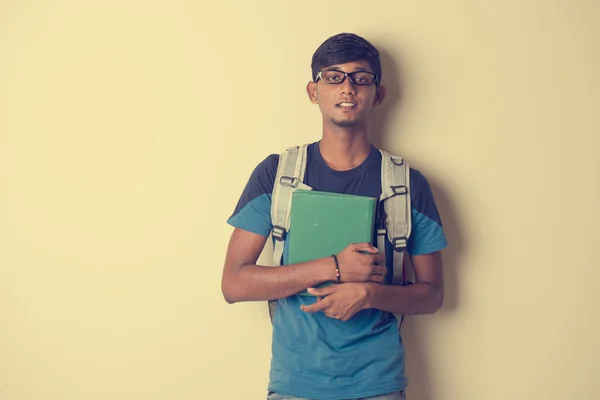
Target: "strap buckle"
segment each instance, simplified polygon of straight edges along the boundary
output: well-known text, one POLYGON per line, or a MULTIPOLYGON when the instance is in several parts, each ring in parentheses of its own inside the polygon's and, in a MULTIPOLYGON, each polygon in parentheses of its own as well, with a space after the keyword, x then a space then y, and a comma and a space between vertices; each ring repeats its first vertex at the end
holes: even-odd
POLYGON ((286 176, 282 176, 280 179, 280 184, 283 186, 294 188, 298 185, 299 180, 297 178, 293 177, 286 176))
POLYGON ((404 162, 403 158, 399 157, 395 157, 394 156, 390 157, 392 163, 397 166, 400 166, 404 164, 404 162))
POLYGON ((285 228, 274 224, 272 232, 272 235, 276 240, 280 241, 284 241, 286 235, 286 231, 287 232, 285 228))
POLYGON ((397 186, 391 186, 394 196, 399 195, 404 195, 408 193, 408 189, 407 186, 403 185, 399 185, 397 186))
POLYGON ((395 251, 401 252, 405 250, 407 246, 407 237, 401 236, 402 237, 397 237, 393 238, 392 243, 393 246, 395 251))

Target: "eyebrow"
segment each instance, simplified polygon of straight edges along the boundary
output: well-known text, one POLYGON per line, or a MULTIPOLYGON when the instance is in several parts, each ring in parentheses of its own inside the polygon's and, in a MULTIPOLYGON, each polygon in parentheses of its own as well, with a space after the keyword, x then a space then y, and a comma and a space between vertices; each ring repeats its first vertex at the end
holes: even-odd
MULTIPOLYGON (((324 69, 322 70, 325 71, 338 71, 345 72, 339 67, 341 66, 331 66, 324 69)), ((357 67, 351 72, 368 72, 374 74, 376 74, 375 73, 363 67, 359 67, 361 66, 357 67)))

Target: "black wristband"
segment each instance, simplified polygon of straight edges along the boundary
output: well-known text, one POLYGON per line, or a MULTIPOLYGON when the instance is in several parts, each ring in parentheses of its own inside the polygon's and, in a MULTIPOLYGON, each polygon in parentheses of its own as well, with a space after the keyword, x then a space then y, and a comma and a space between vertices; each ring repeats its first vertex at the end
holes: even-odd
POLYGON ((337 257, 337 255, 333 254, 332 253, 332 258, 334 259, 336 271, 336 279, 335 283, 338 284, 340 283, 341 279, 338 260, 337 257))

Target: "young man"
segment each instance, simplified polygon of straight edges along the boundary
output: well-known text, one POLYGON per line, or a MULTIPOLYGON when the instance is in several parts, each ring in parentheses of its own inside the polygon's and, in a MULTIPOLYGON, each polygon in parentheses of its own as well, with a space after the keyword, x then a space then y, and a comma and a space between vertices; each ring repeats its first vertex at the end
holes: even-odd
MULTIPOLYGON (((440 219, 428 182, 418 170, 410 169, 412 213, 412 231, 407 248, 415 274, 415 283, 407 286, 390 285, 385 276, 392 266, 391 242, 386 244, 387 261, 371 243, 351 244, 337 255, 341 283, 317 289, 310 289, 320 283, 336 280, 337 272, 334 256, 293 265, 285 265, 287 255, 284 250, 283 266, 276 268, 255 265, 273 226, 270 213, 271 199, 279 155, 270 155, 256 167, 228 223, 235 227, 230 240, 223 271, 222 290, 227 302, 278 300, 273 326, 272 355, 268 399, 319 399, 326 400, 365 399, 390 400, 403 399, 407 381, 404 364, 404 353, 395 314, 423 314, 436 312, 443 302, 443 280, 441 250, 447 246, 440 219), (308 288, 315 297, 294 295, 308 288)), ((339 34, 328 39, 317 49, 312 60, 312 81, 307 84, 309 100, 320 107, 323 125, 322 140, 309 145, 304 183, 316 190, 380 198, 382 154, 369 143, 369 117, 373 108, 384 100, 386 92, 381 82, 381 68, 378 50, 365 40, 355 34, 339 34)))

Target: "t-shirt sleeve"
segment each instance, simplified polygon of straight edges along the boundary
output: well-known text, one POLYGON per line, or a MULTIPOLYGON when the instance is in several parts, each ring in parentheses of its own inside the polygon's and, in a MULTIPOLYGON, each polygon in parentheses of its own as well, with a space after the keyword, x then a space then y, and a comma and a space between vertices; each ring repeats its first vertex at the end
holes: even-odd
POLYGON ((446 237, 444 233, 440 216, 438 212, 430 186, 426 178, 418 170, 410 169, 410 177, 412 216, 412 227, 411 234, 408 241, 408 253, 412 255, 419 255, 432 253, 444 249, 448 245, 446 237))
POLYGON ((279 157, 277 154, 272 154, 258 164, 252 173, 242 193, 233 213, 226 222, 231 226, 255 233, 266 237, 271 233, 272 225, 270 210, 271 204, 271 198, 279 157))

